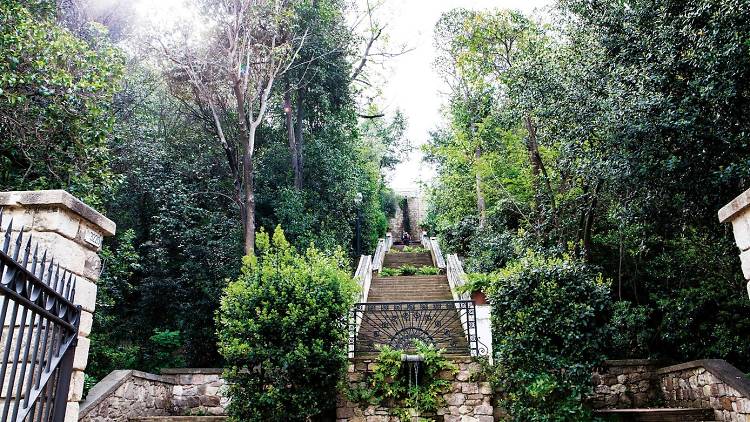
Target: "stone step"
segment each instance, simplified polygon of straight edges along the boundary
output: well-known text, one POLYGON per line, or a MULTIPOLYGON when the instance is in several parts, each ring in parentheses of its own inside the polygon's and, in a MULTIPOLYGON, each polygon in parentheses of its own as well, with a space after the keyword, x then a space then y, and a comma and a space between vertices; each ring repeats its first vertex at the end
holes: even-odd
POLYGON ((229 418, 225 416, 153 416, 151 417, 140 417, 130 418, 129 421, 134 422, 214 422, 225 421, 229 418))
POLYGON ((713 409, 673 408, 653 408, 649 409, 609 409, 596 411, 596 415, 604 417, 607 420, 626 422, 685 422, 714 421, 714 413, 713 409))
POLYGON ((397 268, 406 265, 411 265, 416 267, 425 266, 432 266, 433 264, 430 253, 387 253, 384 258, 383 266, 386 268, 397 268))

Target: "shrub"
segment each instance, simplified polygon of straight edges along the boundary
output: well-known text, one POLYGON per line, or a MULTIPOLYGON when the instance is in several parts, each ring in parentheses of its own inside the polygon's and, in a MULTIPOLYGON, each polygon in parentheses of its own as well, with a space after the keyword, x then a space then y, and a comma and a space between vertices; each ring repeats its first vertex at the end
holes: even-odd
POLYGON ((417 269, 416 275, 437 275, 440 273, 440 269, 436 267, 430 266, 422 266, 417 269))
POLYGON ((619 301, 614 304, 611 323, 611 328, 612 334, 610 346, 610 357, 625 358, 646 358, 650 357, 649 344, 654 335, 654 330, 649 325, 651 310, 646 306, 636 305, 626 301, 619 301))
POLYGON ((497 379, 505 393, 501 399, 503 405, 517 421, 576 421, 589 420, 592 416, 583 403, 583 396, 591 391, 591 370, 602 358, 600 353, 609 337, 606 332, 606 317, 609 306, 609 286, 596 271, 586 264, 568 256, 553 258, 529 254, 500 271, 497 281, 490 288, 490 296, 494 306, 492 318, 495 355, 497 379))
POLYGON ((404 265, 400 267, 401 275, 404 276, 411 276, 416 275, 418 271, 417 267, 410 265, 404 265))
POLYGON ((225 375, 229 385, 228 393, 231 399, 228 411, 233 420, 304 421, 322 414, 334 407, 337 384, 343 375, 347 362, 347 334, 345 316, 353 303, 357 287, 348 272, 343 252, 339 251, 332 256, 324 255, 312 246, 300 255, 287 241, 282 230, 278 227, 271 238, 261 230, 256 239, 258 256, 245 257, 242 275, 226 287, 217 316, 219 348, 228 365, 225 375))

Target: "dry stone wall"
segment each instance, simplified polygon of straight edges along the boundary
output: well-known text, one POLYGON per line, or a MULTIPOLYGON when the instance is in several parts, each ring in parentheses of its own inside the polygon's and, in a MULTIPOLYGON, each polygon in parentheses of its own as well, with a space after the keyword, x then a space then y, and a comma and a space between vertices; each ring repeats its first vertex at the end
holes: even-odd
MULTIPOLYGON (((469 358, 461 358, 453 360, 460 370, 454 375, 446 372, 441 374, 442 378, 451 381, 452 387, 450 391, 443 396, 447 406, 437 410, 437 415, 433 415, 434 419, 446 422, 490 422, 494 421, 492 399, 494 393, 489 382, 476 380, 481 370, 480 364, 469 358)), ((343 396, 339 396, 336 419, 337 422, 398 422, 399 418, 391 415, 387 407, 365 406, 346 400, 343 396)), ((373 371, 376 364, 374 360, 368 359, 355 359, 349 368, 348 379, 351 386, 355 387, 365 378, 367 373, 373 371)))

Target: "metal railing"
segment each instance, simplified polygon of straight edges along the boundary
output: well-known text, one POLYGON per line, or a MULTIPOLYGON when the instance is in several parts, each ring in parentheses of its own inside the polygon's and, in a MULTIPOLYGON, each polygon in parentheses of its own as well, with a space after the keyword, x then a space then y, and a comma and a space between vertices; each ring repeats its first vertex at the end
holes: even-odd
POLYGON ((377 353, 384 344, 399 350, 413 350, 415 339, 444 350, 447 354, 471 356, 482 356, 488 353, 487 348, 478 340, 476 316, 476 308, 473 301, 429 301, 425 302, 376 302, 355 304, 350 315, 350 329, 349 348, 350 356, 377 353))
MULTIPOLYGON (((1 422, 11 421, 62 422, 65 416, 68 395, 81 312, 80 307, 74 304, 76 278, 49 258, 46 252, 40 253, 38 244, 32 249, 32 238, 30 234, 24 240, 24 227, 20 228, 14 242, 12 238, 13 224, 12 219, 6 228, 0 255, 0 319, 3 323, 0 339, 2 358, 0 365, 0 378, 3 382, 0 394, 2 406, 1 422)), ((2 209, 0 209, 0 229, 2 229, 2 209)))

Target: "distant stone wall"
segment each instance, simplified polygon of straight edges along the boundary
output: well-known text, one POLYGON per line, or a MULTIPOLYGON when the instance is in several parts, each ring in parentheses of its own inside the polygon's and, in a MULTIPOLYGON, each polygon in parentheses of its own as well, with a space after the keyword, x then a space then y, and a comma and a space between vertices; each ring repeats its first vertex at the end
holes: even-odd
POLYGON ((162 374, 171 376, 175 382, 172 391, 172 399, 176 411, 180 414, 202 413, 215 416, 224 415, 229 400, 225 393, 225 380, 221 377, 223 370, 210 368, 204 369, 179 368, 162 370, 162 374))
POLYGON ((106 421, 123 422, 135 417, 201 414, 213 416, 224 415, 228 399, 224 393, 224 381, 221 377, 222 369, 206 369, 180 368, 163 370, 161 376, 140 371, 126 370, 114 371, 93 387, 82 404, 78 421, 93 422, 102 422, 106 421))
POLYGON ((595 394, 591 401, 593 407, 597 409, 613 409, 647 407, 655 405, 670 408, 694 408, 713 409, 716 421, 734 422, 739 421, 750 421, 750 380, 740 371, 723 360, 699 360, 661 368, 655 361, 641 360, 629 360, 625 361, 608 361, 593 374, 595 394))
MULTIPOLYGON (((480 365, 471 358, 460 358, 454 360, 460 370, 454 375, 447 373, 442 374, 442 378, 452 382, 451 391, 443 396, 447 406, 437 410, 437 416, 442 416, 443 422, 490 422, 494 421, 492 399, 494 393, 489 382, 475 380, 481 369, 480 365)), ((340 395, 337 407, 336 422, 396 422, 400 420, 396 417, 390 416, 388 408, 372 406, 363 407, 356 403, 350 402, 340 395)), ((349 367, 348 378, 350 385, 355 386, 364 379, 367 373, 374 370, 376 363, 371 359, 354 359, 349 367)))
POLYGON ((595 395, 590 403, 594 409, 615 409, 647 407, 658 402, 659 396, 658 387, 659 381, 657 377, 658 362, 644 359, 632 359, 628 360, 613 360, 607 361, 600 367, 595 369, 592 379, 594 385, 595 395))

